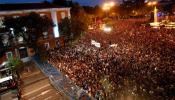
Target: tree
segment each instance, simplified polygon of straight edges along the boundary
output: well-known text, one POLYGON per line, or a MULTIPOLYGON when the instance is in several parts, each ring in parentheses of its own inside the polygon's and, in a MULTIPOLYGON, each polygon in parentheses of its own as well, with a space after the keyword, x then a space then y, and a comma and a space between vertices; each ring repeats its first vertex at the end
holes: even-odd
POLYGON ((40 16, 39 14, 33 13, 31 13, 25 16, 21 16, 16 18, 10 17, 6 17, 3 24, 5 24, 3 25, 7 27, 5 27, 7 31, 8 30, 11 28, 15 29, 14 30, 14 35, 15 37, 19 37, 19 36, 23 37, 24 41, 27 45, 31 45, 36 43, 38 39, 39 38, 43 36, 42 32, 47 32, 51 26, 52 28, 53 26, 53 24, 51 20, 46 16, 40 16))
POLYGON ((78 14, 71 17, 70 19, 68 18, 63 19, 59 24, 60 32, 61 32, 61 36, 63 36, 64 37, 66 41, 74 39, 72 40, 75 40, 81 37, 83 34, 84 33, 88 30, 88 27, 92 21, 90 20, 93 20, 89 17, 91 16, 89 15, 84 12, 79 12, 78 14))
MULTIPOLYGON (((92 19, 90 15, 91 14, 89 14, 85 12, 83 7, 81 7, 78 3, 74 3, 70 6, 72 6, 71 13, 71 17, 70 19, 68 18, 63 19, 59 24, 60 31, 62 36, 64 36, 66 40, 73 40, 71 39, 75 40, 83 35, 83 33, 84 33, 88 30, 88 26, 92 23, 92 19)), ((86 8, 89 9, 89 7, 86 8)))
POLYGON ((136 16, 137 14, 137 16, 144 15, 146 13, 145 10, 146 9, 145 4, 145 0, 123 0, 123 4, 121 4, 120 9, 120 14, 124 16, 134 16, 132 15, 136 16))
POLYGON ((62 20, 59 24, 60 32, 62 37, 63 36, 67 38, 65 39, 70 39, 71 37, 71 32, 72 34, 71 29, 71 18, 70 20, 67 16, 66 18, 62 20))
POLYGON ((95 7, 87 6, 83 6, 84 11, 89 14, 95 14, 95 7))
POLYGON ((72 4, 72 0, 53 0, 53 4, 56 4, 60 6, 71 6, 72 4))
POLYGON ((22 67, 23 66, 23 62, 18 58, 14 58, 12 57, 8 59, 8 66, 11 70, 15 72, 16 71, 22 67))
POLYGON ((98 17, 102 17, 103 15, 103 10, 99 7, 101 6, 96 5, 94 8, 95 15, 98 17))
POLYGON ((81 11, 76 14, 77 15, 72 15, 72 18, 71 23, 72 21, 72 27, 71 27, 73 35, 75 39, 81 36, 88 30, 88 26, 92 23, 92 19, 90 17, 90 15, 89 15, 82 10, 81 11))
POLYGON ((17 58, 12 57, 8 59, 8 63, 7 66, 12 72, 12 74, 13 78, 18 79, 19 77, 19 73, 20 69, 24 66, 23 60, 22 62, 19 58, 17 58))
POLYGON ((72 7, 71 12, 72 17, 73 16, 78 14, 82 9, 83 11, 83 7, 80 6, 79 3, 75 2, 76 3, 73 3, 71 7, 72 7))

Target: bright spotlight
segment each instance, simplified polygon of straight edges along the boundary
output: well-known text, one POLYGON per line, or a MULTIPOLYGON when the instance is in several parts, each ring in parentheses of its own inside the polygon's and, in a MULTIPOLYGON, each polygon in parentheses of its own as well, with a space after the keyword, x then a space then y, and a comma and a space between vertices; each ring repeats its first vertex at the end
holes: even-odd
POLYGON ((113 2, 111 2, 109 3, 110 7, 112 7, 116 4, 113 2))

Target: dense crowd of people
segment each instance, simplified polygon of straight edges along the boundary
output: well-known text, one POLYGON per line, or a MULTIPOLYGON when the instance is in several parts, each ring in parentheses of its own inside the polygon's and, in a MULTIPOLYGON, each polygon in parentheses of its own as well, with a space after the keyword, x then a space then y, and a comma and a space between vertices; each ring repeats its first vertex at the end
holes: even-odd
POLYGON ((115 23, 115 25, 113 28, 113 32, 107 33, 101 32, 100 30, 96 30, 88 32, 78 43, 72 46, 56 49, 50 51, 49 63, 50 63, 67 76, 76 84, 81 87, 94 97, 97 98, 102 98, 110 100, 120 99, 125 98, 125 99, 148 100, 158 100, 156 99, 165 100, 171 100, 175 99, 175 29, 164 29, 166 28, 157 29, 149 28, 151 27, 142 26, 133 20, 123 20, 115 23), (99 48, 91 45, 91 41, 92 39, 98 41, 103 45, 99 48), (115 44, 115 46, 111 47, 112 44, 115 44))

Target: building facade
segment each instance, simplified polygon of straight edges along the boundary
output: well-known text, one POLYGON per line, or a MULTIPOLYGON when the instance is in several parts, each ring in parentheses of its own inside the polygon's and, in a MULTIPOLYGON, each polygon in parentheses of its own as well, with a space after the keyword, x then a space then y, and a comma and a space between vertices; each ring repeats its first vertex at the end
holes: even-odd
MULTIPOLYGON (((12 17, 17 17, 26 15, 33 12, 38 14, 41 16, 46 16, 50 19, 51 19, 54 25, 54 27, 47 32, 43 32, 43 37, 41 37, 38 41, 38 43, 48 49, 57 47, 57 44, 60 39, 59 25, 57 24, 63 19, 66 17, 70 18, 71 17, 70 12, 70 8, 66 7, 61 7, 53 4, 45 3, 28 3, 24 4, 0 4, 0 28, 6 27, 4 25, 3 27, 3 22, 4 18, 9 16, 12 17)), ((23 60, 26 61, 28 60, 30 55, 31 55, 31 50, 24 46, 20 45, 13 48, 8 49, 4 55, 4 56, 0 58, 0 64, 1 64, 6 60, 7 60, 9 56, 17 56, 23 60)), ((4 33, 0 33, 1 36, 4 33)), ((14 30, 12 29, 11 29, 12 31, 14 30)))

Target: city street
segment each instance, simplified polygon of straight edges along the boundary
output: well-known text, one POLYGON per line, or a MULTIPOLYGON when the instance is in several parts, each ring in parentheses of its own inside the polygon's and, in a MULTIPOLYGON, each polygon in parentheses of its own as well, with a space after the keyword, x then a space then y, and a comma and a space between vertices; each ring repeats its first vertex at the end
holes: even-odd
POLYGON ((0 0, 0 100, 175 100, 175 0, 90 0, 18 0, 0 0))

